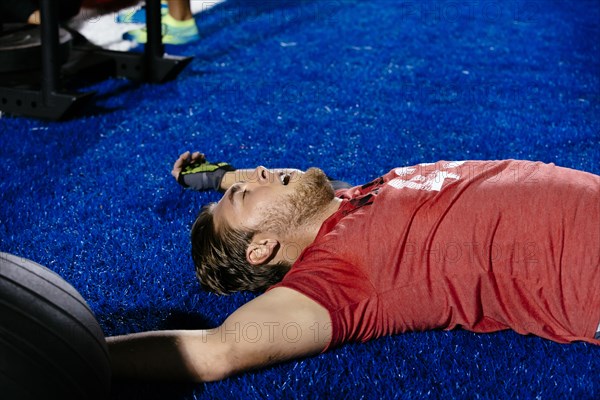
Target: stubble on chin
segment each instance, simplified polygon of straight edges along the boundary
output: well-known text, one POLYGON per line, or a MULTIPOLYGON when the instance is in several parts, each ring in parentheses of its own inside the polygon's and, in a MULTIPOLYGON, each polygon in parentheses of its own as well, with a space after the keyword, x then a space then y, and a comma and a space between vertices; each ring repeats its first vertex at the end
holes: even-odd
POLYGON ((294 193, 286 197, 265 213, 261 230, 275 232, 283 234, 296 229, 308 223, 326 207, 335 198, 335 193, 327 177, 323 171, 317 168, 311 168, 303 174, 299 183, 294 193))

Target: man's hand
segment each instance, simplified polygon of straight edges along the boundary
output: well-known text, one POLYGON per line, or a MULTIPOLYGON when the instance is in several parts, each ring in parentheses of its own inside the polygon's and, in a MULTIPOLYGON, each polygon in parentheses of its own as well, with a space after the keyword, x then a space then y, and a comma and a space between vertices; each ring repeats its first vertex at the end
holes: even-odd
POLYGON ((209 190, 223 190, 222 182, 225 175, 229 172, 234 172, 235 168, 229 164, 224 162, 216 163, 211 163, 206 160, 204 154, 197 152, 190 154, 190 152, 184 152, 175 162, 171 173, 180 184, 184 187, 200 191, 209 190))
POLYGON ((193 163, 199 163, 206 162, 205 155, 199 152, 195 152, 192 154, 188 151, 179 156, 179 157, 175 162, 172 169, 171 173, 174 178, 178 180, 180 174, 184 168, 193 163))

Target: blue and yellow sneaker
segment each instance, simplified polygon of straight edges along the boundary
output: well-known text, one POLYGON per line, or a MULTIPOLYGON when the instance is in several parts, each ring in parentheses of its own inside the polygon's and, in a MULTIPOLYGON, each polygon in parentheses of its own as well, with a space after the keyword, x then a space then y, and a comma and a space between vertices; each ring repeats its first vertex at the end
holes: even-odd
MULTIPOLYGON (((174 19, 168 12, 167 15, 162 18, 162 40, 163 44, 177 45, 181 45, 190 43, 200 39, 199 32, 194 18, 187 20, 181 21, 174 19)), ((147 32, 146 27, 141 28, 129 31, 123 34, 123 39, 141 44, 145 44, 147 41, 147 32)))
MULTIPOLYGON (((146 24, 146 7, 145 5, 141 7, 133 10, 125 10, 118 13, 116 17, 116 23, 127 23, 146 24)), ((161 16, 164 18, 168 13, 168 6, 167 1, 161 1, 161 16)))

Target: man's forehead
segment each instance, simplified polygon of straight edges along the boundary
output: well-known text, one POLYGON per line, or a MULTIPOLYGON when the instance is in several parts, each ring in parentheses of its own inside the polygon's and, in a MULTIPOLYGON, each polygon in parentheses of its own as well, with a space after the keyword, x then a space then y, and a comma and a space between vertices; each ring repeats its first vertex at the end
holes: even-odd
POLYGON ((224 215, 226 213, 226 209, 229 204, 227 199, 227 191, 223 196, 218 202, 213 204, 211 211, 213 215, 213 220, 216 228, 218 231, 223 221, 224 215))

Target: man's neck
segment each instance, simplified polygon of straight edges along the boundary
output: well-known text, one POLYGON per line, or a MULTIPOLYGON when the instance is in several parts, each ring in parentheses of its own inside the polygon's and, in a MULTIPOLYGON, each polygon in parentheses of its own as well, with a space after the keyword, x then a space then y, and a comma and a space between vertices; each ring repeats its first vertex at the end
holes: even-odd
POLYGON ((282 241, 283 256, 286 261, 292 264, 296 261, 304 249, 314 242, 324 222, 331 216, 338 211, 342 203, 342 200, 338 198, 334 198, 326 207, 303 225, 287 235, 285 240, 282 241))

